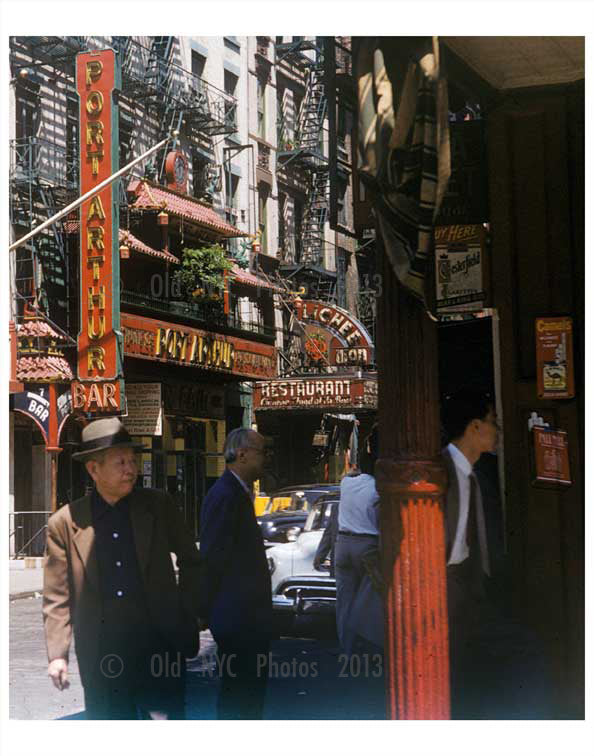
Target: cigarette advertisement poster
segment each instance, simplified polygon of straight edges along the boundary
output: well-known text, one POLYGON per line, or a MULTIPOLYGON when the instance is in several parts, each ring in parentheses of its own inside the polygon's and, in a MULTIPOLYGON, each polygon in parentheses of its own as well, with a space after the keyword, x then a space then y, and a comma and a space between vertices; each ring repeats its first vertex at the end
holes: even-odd
POLYGON ((481 311, 486 306, 485 255, 485 230, 481 224, 437 227, 435 231, 436 291, 438 314, 481 311))
POLYGON ((575 394, 573 356, 572 319, 568 317, 552 317, 548 318, 537 318, 535 326, 536 338, 537 388, 538 398, 560 399, 573 398, 575 394))

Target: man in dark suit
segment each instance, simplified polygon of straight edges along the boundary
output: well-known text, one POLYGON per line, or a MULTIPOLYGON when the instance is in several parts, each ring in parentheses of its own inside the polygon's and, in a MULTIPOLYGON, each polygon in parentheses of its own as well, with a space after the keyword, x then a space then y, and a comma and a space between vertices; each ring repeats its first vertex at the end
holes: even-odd
POLYGON ((184 718, 185 657, 196 656, 199 648, 198 581, 200 562, 198 550, 176 507, 165 493, 149 489, 134 489, 137 474, 136 447, 118 418, 106 418, 91 423, 83 430, 81 450, 74 457, 84 463, 95 484, 93 493, 63 507, 49 519, 44 573, 43 614, 49 664, 47 673, 60 691, 68 686, 68 658, 73 629, 81 681, 84 688, 87 719, 184 718), (177 583, 170 553, 176 554, 179 579, 177 583))
POLYGON ((484 487, 484 473, 476 474, 475 467, 482 455, 492 453, 497 445, 498 429, 493 403, 487 396, 473 390, 462 389, 448 399, 443 406, 443 425, 450 442, 442 454, 449 478, 445 514, 452 709, 452 718, 547 718, 547 704, 543 692, 546 676, 538 643, 526 629, 503 611, 503 603, 493 585, 496 571, 501 573, 503 562, 501 550, 500 512, 488 511, 488 507, 500 507, 499 498, 492 489, 498 484, 491 479, 491 491, 484 487))
POLYGON ((261 719, 268 672, 267 665, 272 624, 271 584, 263 539, 255 517, 252 486, 262 473, 266 456, 265 439, 251 429, 240 428, 231 432, 225 441, 224 454, 227 465, 226 471, 208 492, 202 507, 200 522, 200 551, 205 563, 201 596, 201 616, 205 617, 217 645, 221 678, 218 706, 218 719, 261 719))

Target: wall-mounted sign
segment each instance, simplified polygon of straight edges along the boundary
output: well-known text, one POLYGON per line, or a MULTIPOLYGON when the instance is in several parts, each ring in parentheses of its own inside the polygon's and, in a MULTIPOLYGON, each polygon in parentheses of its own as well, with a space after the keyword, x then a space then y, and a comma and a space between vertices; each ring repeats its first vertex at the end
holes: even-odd
POLYGON ((214 333, 144 317, 122 313, 122 329, 124 333, 124 355, 226 373, 244 378, 263 378, 276 376, 276 355, 274 346, 230 336, 214 333))
POLYGON ((210 385, 198 383, 185 383, 177 384, 168 382, 162 385, 165 415, 180 415, 188 417, 215 419, 225 419, 224 390, 223 386, 210 385))
POLYGON ((165 167, 168 188, 180 191, 185 193, 187 190, 188 168, 188 162, 184 155, 181 151, 177 150, 169 152, 166 158, 165 167))
POLYGON ((46 384, 31 385, 28 391, 14 393, 10 395, 11 409, 26 415, 38 426, 44 438, 46 444, 57 443, 63 426, 72 411, 72 403, 70 393, 70 388, 62 389, 62 393, 56 395, 56 405, 55 409, 57 421, 57 434, 55 439, 51 439, 50 427, 51 399, 50 387, 46 384))
POLYGON ((435 228, 436 293, 438 314, 475 311, 484 309, 486 302, 486 242, 485 231, 482 225, 468 225, 466 226, 445 226, 435 228))
POLYGON ((573 353, 572 322, 571 317, 552 317, 550 318, 537 318, 535 323, 536 343, 537 388, 538 398, 571 398, 575 396, 573 353))
POLYGON ((123 397, 120 391, 123 381, 100 381, 89 383, 84 383, 73 381, 71 385, 73 410, 93 415, 110 414, 119 414, 123 404, 123 397))
POLYGON ((131 435, 143 436, 153 435, 158 436, 162 435, 162 416, 161 383, 126 383, 126 397, 127 415, 124 421, 126 428, 131 435))
POLYGON ((255 410, 282 409, 325 409, 330 408, 377 409, 377 378, 345 378, 318 376, 317 377, 267 381, 255 383, 253 397, 255 410))
POLYGON ((294 304, 296 315, 303 327, 295 330, 302 342, 302 351, 309 366, 316 366, 321 370, 329 366, 362 366, 372 364, 374 359, 373 343, 369 334, 363 325, 343 309, 316 300, 296 300, 294 304))
POLYGON ((535 483, 568 485, 572 484, 569 462, 567 432, 535 426, 532 431, 533 435, 535 483))
MULTIPOLYGON (((84 383, 94 381, 86 390, 97 392, 96 381, 121 382, 122 368, 117 333, 120 327, 119 252, 118 234, 119 222, 117 184, 111 184, 82 205, 80 211, 81 282, 80 287, 81 328, 78 338, 78 380, 84 383)), ((79 97, 80 149, 80 193, 84 194, 98 185, 118 169, 118 115, 115 95, 121 87, 119 61, 113 49, 81 53, 77 56, 76 71, 76 84, 79 97)), ((119 409, 123 396, 123 382, 116 393, 119 409)))

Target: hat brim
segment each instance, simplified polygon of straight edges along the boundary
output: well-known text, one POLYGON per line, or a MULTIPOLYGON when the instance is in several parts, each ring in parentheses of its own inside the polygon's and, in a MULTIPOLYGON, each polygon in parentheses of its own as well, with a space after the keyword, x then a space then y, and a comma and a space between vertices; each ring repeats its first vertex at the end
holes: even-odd
POLYGON ((109 444, 89 450, 76 452, 72 454, 72 459, 81 462, 83 462, 94 456, 99 452, 108 451, 106 450, 113 449, 130 448, 137 452, 151 451, 151 449, 140 444, 125 442, 122 443, 114 444, 109 444))

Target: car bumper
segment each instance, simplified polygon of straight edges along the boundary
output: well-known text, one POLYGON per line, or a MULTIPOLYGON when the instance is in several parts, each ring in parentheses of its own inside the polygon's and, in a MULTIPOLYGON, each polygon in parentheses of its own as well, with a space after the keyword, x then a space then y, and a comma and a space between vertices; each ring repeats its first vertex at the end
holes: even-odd
POLYGON ((335 615, 336 607, 336 591, 335 582, 330 579, 314 579, 297 582, 287 582, 278 587, 272 601, 274 611, 280 614, 307 615, 335 615))

